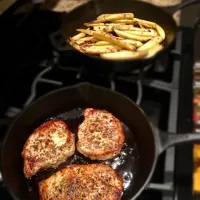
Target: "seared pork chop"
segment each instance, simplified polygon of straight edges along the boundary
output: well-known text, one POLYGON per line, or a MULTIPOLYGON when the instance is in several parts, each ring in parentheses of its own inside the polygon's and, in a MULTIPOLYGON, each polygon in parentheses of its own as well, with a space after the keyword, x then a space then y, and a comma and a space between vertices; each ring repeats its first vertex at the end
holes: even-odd
POLYGON ((87 165, 70 165, 63 169, 59 171, 47 179, 39 183, 39 187, 40 197, 41 200, 97 200, 95 199, 102 200, 120 200, 122 195, 123 187, 123 181, 121 177, 110 167, 106 165, 100 164, 91 164, 87 165))
POLYGON ((72 134, 68 128, 66 122, 59 120, 56 121, 49 121, 43 124, 34 131, 29 137, 25 144, 22 152, 22 156, 24 159, 24 174, 26 178, 30 178, 42 169, 53 168, 57 167, 57 166, 66 160, 75 153, 75 139, 74 134, 72 134))
POLYGON ((122 126, 119 120, 110 113, 104 110, 99 110, 91 108, 88 108, 84 110, 84 116, 85 118, 83 122, 79 127, 78 132, 78 137, 77 148, 80 153, 87 157, 88 157, 93 160, 105 160, 110 159, 114 157, 119 154, 124 143, 124 139, 125 139, 123 131, 122 126))

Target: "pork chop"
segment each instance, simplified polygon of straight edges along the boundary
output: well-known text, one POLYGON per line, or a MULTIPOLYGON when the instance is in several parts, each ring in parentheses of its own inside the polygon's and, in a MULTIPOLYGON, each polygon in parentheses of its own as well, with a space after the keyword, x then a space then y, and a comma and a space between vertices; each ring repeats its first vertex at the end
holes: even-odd
POLYGON ((22 156, 24 159, 24 174, 26 178, 30 178, 42 169, 53 168, 57 167, 57 166, 66 160, 75 153, 75 139, 74 134, 72 134, 68 128, 66 122, 59 120, 53 121, 53 120, 47 122, 43 124, 34 131, 29 137, 25 144, 22 152, 22 156))
POLYGON ((106 165, 100 164, 90 164, 88 165, 70 165, 54 174, 47 179, 39 183, 39 191, 41 200, 120 200, 122 195, 123 187, 123 181, 121 177, 110 167, 106 165))
POLYGON ((125 139, 121 123, 117 118, 110 113, 104 110, 99 110, 91 108, 88 108, 84 110, 84 118, 85 118, 83 122, 79 127, 78 131, 78 135, 77 150, 82 154, 87 157, 88 157, 93 160, 105 160, 110 159, 114 157, 119 154, 124 143, 124 139, 125 139))

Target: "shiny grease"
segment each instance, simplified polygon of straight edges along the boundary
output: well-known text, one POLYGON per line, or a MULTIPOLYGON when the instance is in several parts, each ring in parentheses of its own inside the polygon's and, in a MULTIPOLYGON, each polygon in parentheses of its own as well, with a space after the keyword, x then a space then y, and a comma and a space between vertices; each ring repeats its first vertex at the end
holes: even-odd
MULTIPOLYGON (((57 171, 63 168, 68 165, 73 164, 85 164, 100 163, 105 164, 110 166, 118 172, 121 176, 123 178, 124 184, 123 186, 124 188, 122 199, 127 199, 126 197, 133 187, 136 179, 139 168, 139 153, 138 148, 136 142, 134 138, 134 134, 122 121, 122 125, 125 136, 125 142, 120 154, 116 157, 110 160, 102 161, 91 160, 81 154, 76 150, 75 154, 66 161, 58 166, 56 169, 49 169, 41 172, 37 175, 27 181, 27 185, 31 194, 34 199, 39 199, 38 188, 38 183, 42 180, 46 179, 57 171)), ((78 108, 73 110, 64 112, 56 116, 46 119, 49 120, 62 120, 66 122, 71 132, 75 134, 76 140, 77 142, 77 136, 78 126, 83 122, 84 118, 83 113, 83 109, 78 108)))

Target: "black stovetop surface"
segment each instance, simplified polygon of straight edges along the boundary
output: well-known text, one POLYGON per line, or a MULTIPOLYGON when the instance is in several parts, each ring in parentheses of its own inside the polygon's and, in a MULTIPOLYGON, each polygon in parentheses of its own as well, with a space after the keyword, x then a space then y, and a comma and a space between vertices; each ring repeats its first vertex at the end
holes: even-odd
MULTIPOLYGON (((192 65, 193 29, 181 27, 177 36, 177 40, 172 49, 171 53, 167 55, 168 59, 168 63, 165 71, 159 63, 145 74, 142 83, 142 100, 140 105, 151 121, 161 129, 166 131, 179 132, 191 132, 192 128, 192 80, 193 72, 192 65)), ((4 50, 2 62, 5 67, 0 69, 1 74, 0 83, 2 97, 0 101, 0 116, 4 116, 6 111, 10 110, 11 107, 22 109, 24 104, 31 93, 31 85, 36 75, 40 72, 48 68, 54 55, 52 52, 52 47, 49 41, 49 34, 58 29, 58 21, 55 20, 56 17, 51 13, 39 13, 37 12, 29 17, 29 18, 23 25, 16 29, 13 35, 9 35, 10 42, 6 44, 6 39, 4 39, 3 48, 4 50)), ((191 199, 192 191, 192 145, 183 145, 185 146, 174 148, 160 156, 152 181, 153 183, 157 183, 157 187, 164 186, 165 192, 150 190, 144 191, 138 199, 144 200, 147 199, 165 199, 174 200, 191 199)), ((80 74, 77 70, 69 69, 67 64, 58 64, 42 77, 46 79, 52 79, 61 82, 63 86, 56 86, 52 84, 38 82, 36 89, 36 98, 51 90, 67 85, 72 85, 82 81, 86 81, 106 87, 110 87, 110 77, 97 75, 86 72, 80 74), (77 73, 79 77, 77 80, 77 73)), ((116 74, 113 76, 116 90, 136 101, 138 97, 138 88, 136 82, 138 75, 134 73, 128 74, 116 74)), ((5 187, 0 187, 0 199, 7 200, 13 199, 9 195, 5 187)), ((0 126, 0 143, 4 136, 8 125, 0 126)), ((9 118, 8 115, 4 121, 9 118)))

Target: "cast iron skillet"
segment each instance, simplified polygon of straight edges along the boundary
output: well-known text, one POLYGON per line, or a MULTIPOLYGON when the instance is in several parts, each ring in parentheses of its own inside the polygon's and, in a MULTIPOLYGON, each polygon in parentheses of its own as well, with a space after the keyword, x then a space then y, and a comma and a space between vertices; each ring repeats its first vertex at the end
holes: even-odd
POLYGON ((13 123, 7 133, 4 143, 1 155, 3 178, 10 192, 15 199, 26 200, 39 199, 37 185, 38 181, 48 177, 57 170, 71 163, 77 163, 82 164, 95 163, 95 161, 91 161, 78 153, 69 160, 54 170, 48 170, 29 180, 25 180, 23 173, 23 161, 20 155, 25 142, 32 131, 46 120, 52 119, 60 119, 64 120, 68 123, 71 130, 76 133, 78 124, 83 120, 82 113, 82 108, 90 107, 104 109, 113 113, 122 122, 126 138, 122 153, 116 158, 102 163, 111 165, 114 168, 123 176, 125 182, 124 187, 124 193, 122 199, 127 200, 131 200, 136 199, 145 188, 150 181, 155 168, 158 157, 162 152, 170 146, 180 143, 187 142, 200 141, 200 134, 178 134, 162 133, 150 124, 142 110, 133 102, 128 98, 118 93, 105 88, 92 85, 88 83, 82 83, 71 87, 68 87, 51 92, 40 98, 22 112, 18 118, 13 123))
MULTIPOLYGON (((161 52, 154 56, 150 58, 146 59, 114 61, 106 60, 102 59, 97 56, 88 55, 81 53, 73 48, 71 45, 67 44, 67 46, 56 48, 60 51, 64 51, 67 56, 72 52, 80 54, 76 56, 84 62, 89 60, 89 63, 85 66, 90 68, 90 70, 108 71, 108 72, 112 71, 119 72, 126 71, 130 71, 134 69, 141 69, 147 65, 152 63, 156 60, 157 56, 167 50, 175 39, 177 29, 177 25, 172 16, 176 11, 189 5, 196 3, 200 3, 200 0, 189 0, 178 5, 172 7, 169 11, 169 13, 158 7, 151 4, 139 1, 133 0, 93 0, 88 3, 82 6, 67 14, 66 18, 63 22, 64 30, 63 34, 66 39, 73 36, 77 33, 76 29, 82 27, 83 23, 93 21, 98 16, 103 13, 116 13, 131 12, 135 14, 135 17, 155 22, 162 26, 166 34, 166 38, 164 42, 164 48, 161 52)), ((50 38, 52 42, 55 47, 59 47, 54 40, 54 38, 50 38)))

